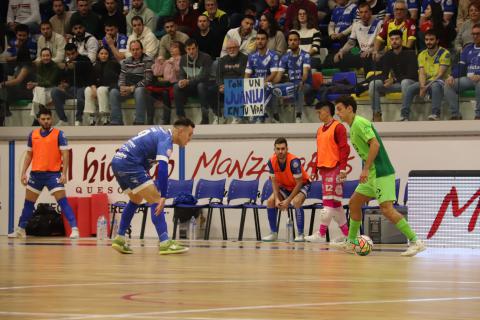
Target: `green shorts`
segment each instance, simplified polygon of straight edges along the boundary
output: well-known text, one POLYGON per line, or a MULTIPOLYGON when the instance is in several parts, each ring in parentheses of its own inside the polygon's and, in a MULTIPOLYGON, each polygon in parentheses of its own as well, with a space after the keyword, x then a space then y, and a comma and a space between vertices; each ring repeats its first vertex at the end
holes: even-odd
POLYGON ((360 183, 354 191, 365 196, 377 199, 378 203, 380 204, 387 201, 396 201, 395 178, 394 174, 377 178, 375 169, 370 171, 367 183, 360 183))

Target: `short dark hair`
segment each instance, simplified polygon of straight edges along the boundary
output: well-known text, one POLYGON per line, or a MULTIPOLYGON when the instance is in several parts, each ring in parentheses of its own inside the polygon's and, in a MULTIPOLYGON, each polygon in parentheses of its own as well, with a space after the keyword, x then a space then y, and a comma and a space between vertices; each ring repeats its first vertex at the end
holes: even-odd
POLYGON ((435 36, 436 39, 438 39, 437 31, 436 33, 435 30, 431 29, 430 29, 426 31, 425 30, 424 37, 428 36, 426 35, 435 36))
POLYGON ((473 25, 472 28, 472 29, 475 28, 480 28, 480 23, 477 23, 473 25))
POLYGON ((169 23, 174 22, 172 23, 176 24, 174 18, 170 16, 169 16, 163 19, 163 25, 167 24, 165 23, 169 23))
POLYGON ((176 120, 173 125, 176 128, 183 126, 186 127, 190 127, 195 128, 195 124, 191 119, 187 118, 181 118, 177 120, 176 120))
POLYGON ((403 32, 401 30, 397 29, 395 30, 389 31, 391 32, 387 35, 390 37, 394 36, 398 36, 402 38, 403 36, 403 32))
POLYGON ((132 40, 129 45, 129 48, 127 49, 130 49, 132 45, 133 44, 137 43, 137 45, 138 43, 143 51, 143 45, 141 41, 139 40, 132 40))
POLYGON ((52 116, 52 114, 51 110, 45 107, 44 105, 40 104, 39 107, 39 111, 37 113, 36 117, 39 118, 40 118, 41 115, 47 115, 52 116))
POLYGON ((299 37, 300 39, 300 35, 297 31, 293 30, 289 32, 287 38, 287 40, 290 35, 295 35, 299 37))
POLYGON ((131 22, 133 25, 133 21, 138 20, 136 21, 141 21, 142 25, 144 24, 143 18, 142 17, 137 15, 138 16, 135 16, 131 18, 131 22))
POLYGON ((40 23, 40 27, 42 25, 50 25, 48 26, 52 27, 52 25, 50 21, 48 20, 44 20, 40 23))
POLYGON ((104 27, 113 27, 111 26, 119 28, 118 23, 114 18, 108 18, 104 23, 104 27))
POLYGON ((242 18, 242 22, 244 19, 249 19, 255 23, 256 20, 254 16, 252 15, 246 15, 242 18))
POLYGON ((67 43, 65 46, 64 50, 67 51, 73 51, 73 50, 77 51, 77 46, 73 43, 67 43))
POLYGON ((269 38, 268 34, 265 30, 261 29, 260 28, 257 32, 257 36, 260 35, 266 35, 264 36, 268 39, 269 38))
POLYGON ((85 24, 82 20, 78 19, 72 19, 70 25, 70 26, 72 30, 75 26, 79 25, 85 28, 85 24))
POLYGON ((370 6, 367 2, 363 2, 358 5, 358 9, 363 8, 365 7, 369 9, 370 12, 372 12, 372 8, 370 6))
POLYGON ((29 33, 29 29, 28 25, 24 24, 17 24, 15 27, 15 33, 20 32, 25 32, 29 33))
POLYGON ((354 113, 356 113, 357 109, 357 105, 356 101, 352 96, 348 95, 341 95, 335 102, 336 104, 341 103, 346 107, 349 106, 351 106, 354 113))
POLYGON ((40 54, 41 54, 45 51, 48 51, 52 57, 52 54, 53 56, 51 49, 47 47, 45 47, 40 50, 40 54))
POLYGON ((186 40, 185 44, 185 48, 190 46, 192 45, 196 45, 194 46, 198 47, 198 45, 197 41, 193 38, 190 38, 186 40))
POLYGON ((318 110, 324 107, 328 107, 330 112, 330 115, 333 116, 334 116, 335 112, 335 107, 333 103, 329 101, 320 101, 315 105, 315 109, 318 110))
POLYGON ((274 146, 280 144, 285 144, 287 147, 288 145, 287 141, 285 137, 280 137, 276 139, 274 143, 274 146))

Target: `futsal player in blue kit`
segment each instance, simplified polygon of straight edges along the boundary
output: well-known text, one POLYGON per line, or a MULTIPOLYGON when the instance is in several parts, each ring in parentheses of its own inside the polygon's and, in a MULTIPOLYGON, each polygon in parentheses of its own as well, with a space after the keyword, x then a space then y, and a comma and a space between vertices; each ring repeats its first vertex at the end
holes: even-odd
POLYGON ((190 119, 182 118, 175 122, 172 129, 167 130, 157 126, 145 130, 129 140, 117 151, 112 160, 112 169, 117 181, 124 192, 128 194, 129 200, 122 214, 118 234, 112 243, 112 247, 120 253, 129 254, 134 253, 125 241, 125 233, 130 224, 134 214, 139 205, 145 200, 152 205, 152 220, 159 236, 159 254, 171 254, 187 252, 188 248, 184 247, 175 241, 169 239, 164 210, 168 178, 168 162, 173 150, 173 143, 182 147, 186 146, 191 139, 195 125, 190 119), (148 171, 152 165, 158 161, 157 179, 154 183, 148 171))

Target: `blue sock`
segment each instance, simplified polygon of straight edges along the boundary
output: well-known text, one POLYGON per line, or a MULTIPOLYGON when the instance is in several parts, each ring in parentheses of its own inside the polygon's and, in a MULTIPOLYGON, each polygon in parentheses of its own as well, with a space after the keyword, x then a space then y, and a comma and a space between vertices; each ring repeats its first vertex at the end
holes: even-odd
POLYGON ((271 231, 272 232, 278 232, 277 227, 277 209, 275 208, 267 208, 267 211, 269 223, 271 231))
POLYGON ((297 229, 299 234, 303 234, 304 232, 304 212, 303 208, 297 208, 299 209, 295 209, 296 219, 297 225, 297 229))
POLYGON ((155 215, 155 211, 157 207, 157 204, 153 204, 151 207, 151 219, 156 229, 159 239, 161 242, 165 241, 169 239, 167 225, 165 218, 165 212, 161 212, 161 214, 157 216, 155 215))
POLYGON ((123 236, 125 236, 126 231, 129 227, 133 218, 134 215, 139 205, 134 203, 131 201, 129 201, 124 209, 122 214, 118 231, 118 235, 123 236))
POLYGON ((28 222, 31 218, 33 214, 35 202, 30 202, 32 201, 25 200, 24 203, 24 207, 22 211, 22 213, 20 217, 18 226, 23 229, 25 229, 28 222))
POLYGON ((77 222, 73 211, 67 200, 65 197, 59 200, 58 201, 59 206, 60 204, 61 210, 65 215, 65 216, 68 221, 71 228, 77 227, 77 222))

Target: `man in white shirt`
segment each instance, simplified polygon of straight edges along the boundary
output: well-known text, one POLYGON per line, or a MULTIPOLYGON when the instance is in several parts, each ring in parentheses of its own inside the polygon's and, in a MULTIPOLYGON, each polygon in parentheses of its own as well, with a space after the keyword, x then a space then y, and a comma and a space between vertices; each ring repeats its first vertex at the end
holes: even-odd
POLYGON ((228 40, 233 39, 237 41, 240 45, 240 52, 246 55, 248 55, 256 51, 256 36, 257 32, 253 29, 255 22, 255 16, 247 15, 242 19, 240 27, 231 29, 228 31, 224 39, 221 53, 221 57, 222 57, 228 54, 227 49, 227 44, 228 40))
MULTIPOLYGON (((142 44, 143 48, 143 52, 151 58, 155 58, 157 54, 159 46, 158 40, 153 33, 148 27, 144 25, 143 20, 140 16, 134 16, 130 22, 132 26, 133 30, 132 34, 128 38, 127 48, 130 48, 130 43, 135 40, 139 40, 142 44)), ((126 57, 130 57, 131 55, 130 51, 126 51, 126 57)))
POLYGON ((41 35, 39 38, 37 44, 37 55, 36 62, 40 62, 41 50, 44 48, 49 48, 52 54, 52 61, 58 64, 58 63, 63 62, 65 53, 64 48, 66 43, 64 37, 61 35, 52 31, 52 25, 49 21, 45 21, 40 24, 41 35))

